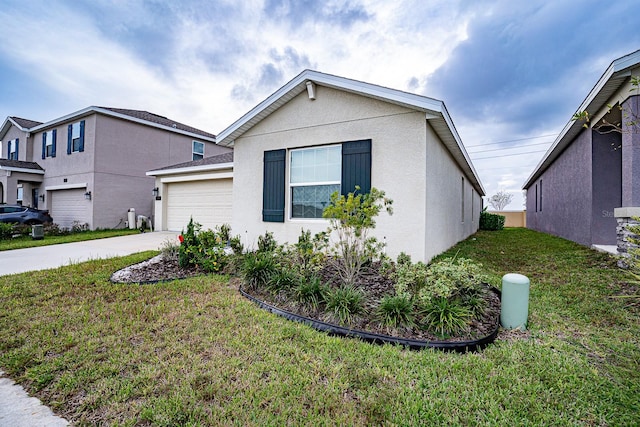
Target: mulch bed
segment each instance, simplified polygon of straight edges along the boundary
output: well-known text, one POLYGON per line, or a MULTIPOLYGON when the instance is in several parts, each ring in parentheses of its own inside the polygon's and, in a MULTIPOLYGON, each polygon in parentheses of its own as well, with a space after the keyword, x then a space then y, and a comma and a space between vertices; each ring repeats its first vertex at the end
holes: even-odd
MULTIPOLYGON (((363 316, 354 318, 350 328, 378 334, 389 335, 401 338, 429 341, 448 341, 452 342, 472 340, 487 336, 494 331, 500 315, 500 301, 498 296, 492 292, 486 293, 487 307, 485 315, 482 319, 472 321, 467 332, 463 335, 452 337, 438 337, 418 328, 399 328, 391 330, 379 324, 372 315, 375 311, 375 305, 383 296, 394 293, 394 286, 392 280, 380 273, 380 265, 376 263, 366 267, 355 285, 364 291, 367 297, 368 304, 363 316)), ((205 274, 202 270, 181 268, 178 264, 177 259, 167 258, 159 255, 151 259, 118 271, 111 276, 111 281, 115 283, 151 283, 193 277, 205 274)), ((242 289, 247 293, 271 305, 298 315, 325 322, 335 323, 335 320, 322 311, 310 309, 292 302, 283 295, 275 295, 266 291, 242 289)), ((340 279, 333 267, 329 263, 320 272, 321 279, 330 286, 335 287, 340 286, 340 279)), ((232 283, 239 286, 241 280, 233 280, 232 283)))

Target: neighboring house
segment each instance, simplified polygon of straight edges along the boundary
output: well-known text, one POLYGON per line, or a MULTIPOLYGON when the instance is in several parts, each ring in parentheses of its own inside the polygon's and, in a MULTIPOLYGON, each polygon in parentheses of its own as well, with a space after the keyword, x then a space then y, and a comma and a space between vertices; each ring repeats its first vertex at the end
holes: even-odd
MULTIPOLYGON (((332 191, 354 192, 356 184, 366 193, 372 186, 385 191, 394 202, 394 216, 381 213, 374 234, 387 244, 387 253, 393 257, 403 251, 413 256, 414 260, 428 260, 477 230, 484 190, 443 102, 430 98, 318 72, 305 70, 222 132, 217 139, 218 144, 234 148, 232 210, 231 222, 233 233, 241 235, 249 247, 256 245, 258 236, 270 231, 279 242, 296 242, 303 228, 315 233, 327 229, 328 222, 320 217, 332 191)), ((183 170, 182 180, 192 176, 198 171, 183 170)), ((152 171, 159 181, 164 178, 158 171, 152 171)), ((157 205, 156 210, 170 208, 157 205)), ((168 225, 157 223, 159 229, 168 225)))
POLYGON ((75 221, 89 224, 90 229, 124 227, 128 209, 134 208, 137 214, 152 216, 154 179, 146 175, 146 171, 169 164, 188 161, 231 151, 216 145, 214 135, 145 111, 100 107, 89 107, 46 123, 35 122, 14 117, 7 118, 0 130, 3 158, 0 162, 0 199, 6 203, 16 203, 49 210, 56 224, 69 228, 75 221))
POLYGON ((223 154, 194 161, 182 163, 147 172, 148 176, 157 177, 155 186, 158 190, 155 205, 155 229, 160 230, 183 231, 191 218, 202 225, 204 229, 211 229, 223 224, 231 224, 232 220, 233 162, 234 152, 228 152, 223 154))
POLYGON ((616 216, 640 215, 640 137, 637 126, 628 126, 631 116, 640 114, 638 93, 631 84, 631 77, 640 75, 640 50, 615 60, 611 64, 576 111, 587 111, 592 118, 587 129, 583 122, 570 120, 561 132, 524 185, 527 195, 527 227, 566 238, 584 245, 617 245, 616 216), (622 133, 613 131, 609 128, 597 128, 603 118, 610 123, 622 123, 622 133))

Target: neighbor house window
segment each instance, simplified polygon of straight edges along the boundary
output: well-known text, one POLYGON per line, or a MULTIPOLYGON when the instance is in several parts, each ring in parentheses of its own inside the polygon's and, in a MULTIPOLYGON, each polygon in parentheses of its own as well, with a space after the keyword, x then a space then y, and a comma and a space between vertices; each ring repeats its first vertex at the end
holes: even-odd
POLYGON ((85 121, 83 119, 82 121, 71 124, 68 125, 68 133, 67 150, 67 154, 71 154, 73 152, 84 152, 85 121))
POLYGON ((17 195, 16 199, 17 203, 21 205, 23 200, 23 188, 24 187, 20 186, 18 187, 17 188, 17 195))
POLYGON ((539 184, 540 188, 539 199, 539 211, 542 212, 542 180, 540 180, 539 184))
POLYGON ((16 140, 8 141, 7 159, 11 160, 18 160, 19 150, 19 139, 14 139, 16 140))
POLYGON ((341 146, 322 147, 292 150, 290 154, 291 218, 322 218, 323 209, 330 203, 330 197, 333 192, 341 192, 341 174, 342 166, 341 159, 342 155, 341 146))
POLYGON ((198 160, 203 158, 204 156, 204 143, 196 141, 193 141, 192 148, 192 160, 198 160))
POLYGON ((42 138, 42 159, 45 159, 47 157, 56 157, 56 144, 57 132, 55 129, 50 131, 43 133, 42 138))

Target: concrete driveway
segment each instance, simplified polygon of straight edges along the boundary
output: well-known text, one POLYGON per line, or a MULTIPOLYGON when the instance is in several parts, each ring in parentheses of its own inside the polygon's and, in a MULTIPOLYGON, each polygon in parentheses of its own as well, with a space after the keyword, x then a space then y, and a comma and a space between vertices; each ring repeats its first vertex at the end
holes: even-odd
POLYGON ((117 237, 62 244, 6 251, 0 251, 0 275, 5 275, 54 268, 80 262, 96 259, 101 259, 128 255, 134 253, 149 250, 158 250, 165 241, 170 240, 177 243, 178 232, 151 232, 117 237))

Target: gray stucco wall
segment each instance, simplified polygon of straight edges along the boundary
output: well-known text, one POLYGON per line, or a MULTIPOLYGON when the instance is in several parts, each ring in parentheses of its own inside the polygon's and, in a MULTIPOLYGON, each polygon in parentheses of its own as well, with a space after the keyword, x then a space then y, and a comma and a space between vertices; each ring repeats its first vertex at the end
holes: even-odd
POLYGON ((567 148, 527 190, 527 227, 536 230, 559 236, 586 245, 591 245, 592 205, 592 133, 591 129, 584 129, 567 148), (536 186, 538 186, 538 196, 536 201, 536 186), (540 197, 542 201, 542 209, 540 209, 540 197), (542 180, 542 190, 539 189, 542 180))
POLYGON ((591 244, 598 244, 615 245, 617 241, 617 235, 616 231, 617 223, 614 213, 615 208, 621 207, 622 199, 621 185, 622 181, 622 152, 620 148, 621 140, 621 135, 617 133, 600 134, 594 131, 592 135, 592 155, 593 163, 592 170, 593 174, 592 181, 593 190, 592 213, 591 244))
POLYGON ((636 95, 626 100, 622 105, 623 111, 630 117, 623 120, 623 125, 625 129, 622 136, 622 201, 621 207, 640 207, 640 125, 630 126, 624 126, 627 122, 635 117, 640 117, 640 96, 636 95))

